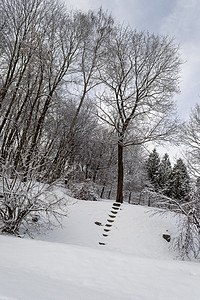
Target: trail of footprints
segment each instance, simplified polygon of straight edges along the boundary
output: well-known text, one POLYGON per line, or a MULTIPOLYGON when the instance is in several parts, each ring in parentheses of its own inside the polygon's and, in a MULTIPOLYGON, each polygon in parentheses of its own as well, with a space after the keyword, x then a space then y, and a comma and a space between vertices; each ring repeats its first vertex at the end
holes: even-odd
MULTIPOLYGON (((103 234, 102 234, 104 238, 108 237, 109 233, 110 232, 116 217, 120 209, 121 203, 115 202, 114 201, 112 208, 112 209, 108 216, 110 217, 107 219, 107 223, 105 224, 103 234)), ((99 242, 99 245, 106 245, 106 243, 104 242, 99 242)), ((98 222, 95 222, 96 225, 102 226, 102 224, 98 222), (98 223, 100 224, 97 224, 98 223)))

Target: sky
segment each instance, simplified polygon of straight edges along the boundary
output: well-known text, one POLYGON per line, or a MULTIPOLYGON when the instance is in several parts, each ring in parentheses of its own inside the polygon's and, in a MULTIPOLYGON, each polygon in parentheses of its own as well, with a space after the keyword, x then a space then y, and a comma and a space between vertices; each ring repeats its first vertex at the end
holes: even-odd
POLYGON ((175 100, 177 104, 177 108, 178 114, 183 120, 187 120, 191 110, 195 105, 196 103, 200 103, 200 20, 200 0, 63 0, 69 8, 79 9, 84 11, 93 10, 97 10, 101 5, 104 10, 108 10, 116 20, 126 25, 130 25, 133 29, 143 30, 147 30, 151 33, 168 35, 175 38, 175 40, 180 46, 181 57, 184 62, 182 66, 180 87, 181 93, 175 96, 175 100))

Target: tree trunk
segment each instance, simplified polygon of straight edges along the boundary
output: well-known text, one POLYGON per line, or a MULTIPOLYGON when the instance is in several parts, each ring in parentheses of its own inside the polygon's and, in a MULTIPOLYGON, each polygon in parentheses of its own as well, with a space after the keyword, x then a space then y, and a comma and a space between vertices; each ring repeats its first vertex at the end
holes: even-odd
POLYGON ((119 142, 118 145, 118 178, 117 193, 116 202, 124 203, 123 202, 123 146, 121 142, 119 142))
POLYGON ((103 197, 104 192, 105 188, 105 185, 104 185, 101 192, 100 198, 102 199, 103 197))
POLYGON ((132 193, 130 191, 129 193, 129 197, 128 202, 130 205, 131 201, 131 197, 132 193))

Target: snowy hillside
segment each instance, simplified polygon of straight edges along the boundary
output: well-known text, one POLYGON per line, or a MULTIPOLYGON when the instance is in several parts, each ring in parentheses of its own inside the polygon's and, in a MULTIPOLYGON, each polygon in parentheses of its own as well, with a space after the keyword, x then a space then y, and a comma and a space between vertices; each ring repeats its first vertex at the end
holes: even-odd
POLYGON ((54 230, 45 235, 40 235, 35 240, 15 238, 6 236, 0 236, 0 300, 12 300, 31 300, 35 299, 48 300, 60 300, 64 299, 75 300, 103 300, 107 299, 154 300, 158 299, 163 300, 200 300, 200 265, 196 262, 186 262, 175 259, 178 254, 169 249, 169 244, 162 238, 162 234, 168 232, 174 238, 177 230, 175 221, 170 215, 166 218, 151 213, 152 209, 125 204, 121 205, 120 210, 112 208, 112 201, 91 202, 69 199, 69 211, 68 218, 63 221, 63 228, 54 230), (115 210, 117 213, 110 212, 115 210))

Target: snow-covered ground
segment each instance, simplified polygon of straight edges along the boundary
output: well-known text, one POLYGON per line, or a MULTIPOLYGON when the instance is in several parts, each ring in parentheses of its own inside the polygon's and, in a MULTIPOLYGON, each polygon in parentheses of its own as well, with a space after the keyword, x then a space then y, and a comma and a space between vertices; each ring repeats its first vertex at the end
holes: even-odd
POLYGON ((115 218, 109 217, 109 215, 113 216, 112 201, 91 202, 69 199, 69 211, 68 218, 63 221, 63 228, 53 230, 45 235, 37 236, 35 240, 15 238, 4 235, 0 236, 0 300, 44 300, 104 300, 108 299, 153 300, 200 300, 200 264, 197 262, 181 261, 177 259, 177 254, 169 249, 169 244, 162 237, 162 233, 170 233, 173 238, 176 234, 177 230, 175 219, 170 215, 164 218, 159 215, 152 215, 153 209, 126 204, 122 205, 115 218), (111 227, 105 226, 107 224, 113 225, 111 227), (112 223, 106 220, 115 220, 112 223), (104 232, 104 229, 112 229, 104 232), (106 244, 101 246, 99 242, 106 244))

